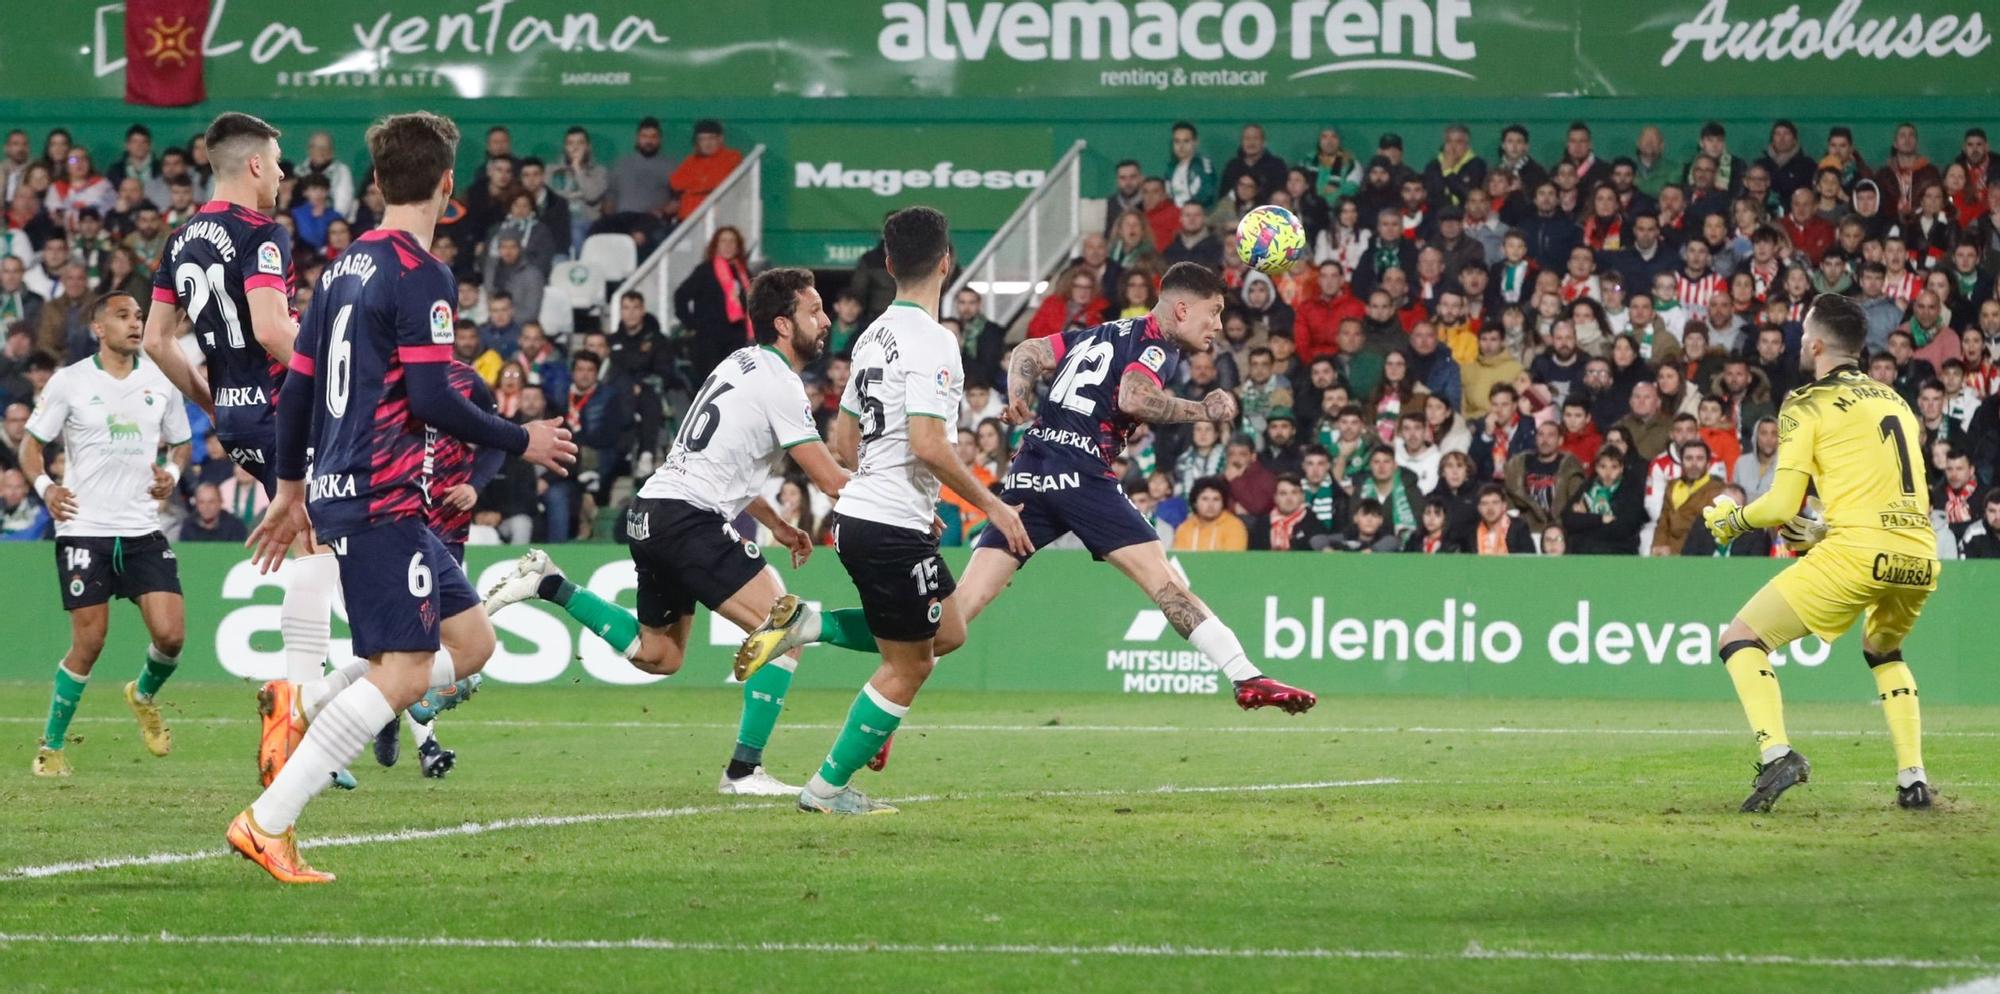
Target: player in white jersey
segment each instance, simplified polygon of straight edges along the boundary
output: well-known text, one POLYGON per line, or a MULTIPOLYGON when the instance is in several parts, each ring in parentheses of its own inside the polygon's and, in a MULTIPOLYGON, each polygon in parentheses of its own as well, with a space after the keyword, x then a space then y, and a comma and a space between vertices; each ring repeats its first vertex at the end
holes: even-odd
POLYGON ((139 679, 125 685, 124 697, 138 720, 144 746, 157 757, 169 753, 172 739, 153 697, 177 667, 186 631, 176 558, 158 524, 158 503, 171 493, 188 458, 191 431, 182 396, 155 365, 140 358, 142 327, 138 302, 127 293, 111 293, 93 308, 92 328, 100 343, 99 353, 55 373, 26 426, 20 461, 57 524, 56 558, 64 608, 70 614, 72 642, 58 669, 43 740, 31 767, 36 776, 68 776, 72 772, 64 751, 66 732, 107 635, 110 599, 115 595, 136 602, 152 640, 139 679), (52 480, 45 471, 44 447, 60 439, 68 456, 62 481, 52 480), (164 467, 158 458, 162 444, 170 450, 164 467))
MULTIPOLYGON (((758 276, 750 289, 750 311, 758 345, 738 349, 717 366, 696 395, 663 463, 645 483, 627 511, 625 527, 638 578, 637 615, 568 581, 542 550, 531 550, 486 597, 488 613, 533 596, 555 603, 647 673, 672 674, 683 665, 698 602, 747 631, 765 622, 770 604, 784 596, 784 584, 753 542, 738 534, 731 522, 746 510, 789 548, 795 569, 813 552, 812 536, 786 522, 759 493, 787 453, 828 497, 840 494, 848 481, 818 433, 797 371, 820 355, 830 323, 809 269, 774 269, 758 276)), ((761 753, 779 716, 796 663, 795 653, 763 667, 744 686, 744 707, 735 751, 718 785, 722 794, 789 795, 798 791, 763 772, 761 753)))
POLYGON ((798 807, 811 813, 886 814, 896 809, 864 796, 848 784, 855 771, 869 763, 902 720, 935 663, 935 640, 963 642, 965 622, 949 599, 956 585, 938 553, 935 513, 941 484, 975 501, 1014 552, 1026 558, 1034 549, 1018 513, 980 485, 956 456, 953 430, 964 390, 959 342, 937 321, 937 307, 953 262, 947 221, 940 211, 912 206, 885 220, 883 236, 888 266, 897 283, 896 301, 858 338, 834 436, 841 453, 858 452, 857 469, 835 508, 835 551, 858 589, 867 630, 872 633, 884 661, 856 699, 826 760, 798 796, 798 807))

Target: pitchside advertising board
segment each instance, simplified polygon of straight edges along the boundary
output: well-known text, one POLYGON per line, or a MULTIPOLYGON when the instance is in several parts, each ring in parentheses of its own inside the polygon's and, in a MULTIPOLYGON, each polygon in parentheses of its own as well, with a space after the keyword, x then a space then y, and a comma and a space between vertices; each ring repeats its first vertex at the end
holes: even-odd
POLYGON ((126 3, 70 2, 41 5, 35 30, 0 32, 0 80, 9 94, 28 99, 119 98, 128 57, 153 59, 163 68, 199 58, 209 102, 277 97, 316 100, 519 97, 698 99, 705 97, 1098 97, 1163 92, 1234 96, 1574 96, 1827 95, 1849 93, 1982 95, 2000 92, 1990 3, 1925 0, 1104 0, 921 0, 713 5, 632 0, 355 0, 334 4, 278 4, 245 0, 135 0, 143 49, 125 51, 126 3))
MULTIPOLYGON (((1768 561, 1355 556, 1242 553, 1177 555, 1174 563, 1271 673, 1331 696, 1415 694, 1547 697, 1728 699, 1728 679, 1716 659, 1717 635, 1732 614, 1778 566, 1768 561)), ((1078 551, 1042 553, 973 625, 968 645, 940 662, 931 683, 938 688, 1186 696, 1222 694, 1227 683, 1122 576, 1078 551)), ((282 578, 261 575, 233 548, 184 543, 178 549, 189 618, 182 679, 258 681, 283 674, 279 618, 282 578)), ((741 633, 704 610, 696 620, 693 650, 681 674, 665 679, 643 674, 548 605, 530 602, 496 616, 500 646, 486 673, 500 683, 721 684, 741 633)), ((1929 702, 2000 703, 2000 673, 1990 654, 1990 599, 2000 584, 2000 564, 1951 563, 1906 650, 1929 702)), ((0 679, 44 680, 67 644, 50 544, 0 546, 0 599, 10 606, 0 626, 0 679)), ((1874 693, 1854 634, 1829 645, 1810 638, 1774 657, 1788 699, 1865 701, 1874 693)), ((554 549, 571 578, 602 596, 633 604, 634 570, 621 547, 591 545, 554 549)), ((829 550, 821 549, 803 570, 783 572, 790 589, 825 607, 854 606, 854 590, 829 550)), ((873 656, 814 646, 798 668, 800 686, 850 688, 873 672, 873 656)), ((145 639, 133 607, 115 609, 105 659, 139 659, 145 639)), ((481 589, 504 573, 513 559, 502 549, 469 549, 472 578, 481 589)), ((334 652, 345 655, 346 625, 339 621, 334 652)), ((963 550, 946 555, 962 574, 963 550)))

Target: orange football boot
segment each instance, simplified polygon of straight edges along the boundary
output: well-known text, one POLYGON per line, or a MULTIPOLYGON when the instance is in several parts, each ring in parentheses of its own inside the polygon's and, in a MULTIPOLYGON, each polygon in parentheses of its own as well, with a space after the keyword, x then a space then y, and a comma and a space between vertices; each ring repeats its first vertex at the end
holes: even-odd
POLYGON ((298 689, 289 681, 280 679, 268 682, 257 692, 258 711, 262 719, 262 728, 257 757, 261 784, 268 787, 296 749, 305 734, 306 723, 298 711, 298 689))
POLYGON ((236 852, 262 868, 282 884, 320 884, 334 882, 335 874, 318 871, 307 865, 297 850, 294 831, 289 829, 278 835, 267 834, 255 824, 247 808, 233 819, 226 832, 227 841, 236 852))

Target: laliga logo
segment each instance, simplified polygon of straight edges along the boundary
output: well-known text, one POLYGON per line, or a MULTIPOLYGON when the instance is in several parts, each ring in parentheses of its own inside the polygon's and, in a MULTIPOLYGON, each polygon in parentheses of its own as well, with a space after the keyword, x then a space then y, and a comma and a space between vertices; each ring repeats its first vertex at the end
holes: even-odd
POLYGON ((977 3, 931 0, 883 4, 885 24, 878 36, 878 53, 893 62, 983 60, 997 48, 1000 57, 1015 61, 1256 61, 1266 59, 1278 48, 1281 17, 1288 30, 1288 57, 1300 63, 1332 56, 1332 60, 1291 73, 1291 79, 1358 70, 1419 71, 1474 80, 1473 74, 1445 62, 1469 62, 1477 56, 1477 45, 1460 37, 1461 26, 1472 15, 1472 0, 1296 0, 1283 8, 1269 0, 1198 0, 1181 8, 1160 1, 1128 5, 1110 0, 1024 0, 977 3))

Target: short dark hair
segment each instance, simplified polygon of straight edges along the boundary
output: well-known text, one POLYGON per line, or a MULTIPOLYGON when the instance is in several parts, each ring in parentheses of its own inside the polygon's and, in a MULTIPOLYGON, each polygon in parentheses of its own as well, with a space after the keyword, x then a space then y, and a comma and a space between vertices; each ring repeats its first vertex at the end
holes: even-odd
POLYGON ((1846 354, 1860 355, 1867 339, 1867 320, 1860 306, 1850 298, 1831 293, 1823 293, 1814 298, 1806 313, 1807 323, 1817 323, 1823 336, 1836 348, 1846 354))
POLYGON ((1219 273, 1195 262, 1183 261, 1172 265, 1162 277, 1159 291, 1162 296, 1174 292, 1187 293, 1203 299, 1225 295, 1226 287, 1219 273))
POLYGON ((518 169, 525 169, 531 166, 546 169, 546 164, 540 157, 534 156, 527 156, 519 160, 516 165, 518 169))
POLYGON ((1853 135, 1851 128, 1844 126, 1834 126, 1829 129, 1828 136, 1829 140, 1836 138, 1843 138, 1852 141, 1853 135))
POLYGON ((949 221, 942 212, 928 206, 914 206, 894 212, 884 222, 882 235, 888 267, 898 282, 923 280, 933 268, 951 252, 949 221))
POLYGON ((1195 481, 1190 488, 1188 495, 1188 501, 1190 505, 1194 504, 1204 492, 1213 490, 1223 500, 1226 510, 1229 497, 1229 489, 1221 477, 1202 477, 1195 481))
POLYGON ((1384 505, 1377 498, 1369 497, 1361 499, 1357 504, 1354 512, 1356 516, 1367 514, 1386 519, 1387 515, 1384 505))
POLYGON ((1726 137, 1726 130, 1720 122, 1711 120, 1703 124, 1700 130, 1699 137, 1726 137))
POLYGON ((128 139, 135 136, 142 136, 151 139, 152 134, 149 128, 142 123, 134 123, 126 130, 125 137, 128 139))
POLYGON ((644 130, 649 128, 655 130, 661 130, 659 118, 649 115, 641 118, 637 125, 635 130, 644 130))
POLYGON ((571 360, 572 370, 577 364, 588 362, 595 369, 602 369, 602 358, 595 352, 585 349, 580 349, 572 355, 571 360))
POLYGON ((1137 160, 1128 158, 1120 161, 1115 165, 1114 170, 1119 170, 1129 166, 1135 169, 1143 172, 1143 168, 1137 160))
POLYGON ((719 120, 711 118, 705 118, 697 121, 693 128, 693 134, 697 136, 705 134, 712 134, 720 137, 724 132, 723 126, 719 120))
POLYGON ((778 338, 775 320, 780 317, 791 317, 796 306, 798 293, 814 287, 814 273, 808 268, 778 267, 762 272, 752 281, 749 293, 749 308, 755 340, 761 344, 774 344, 778 338))
POLYGON ((239 112, 225 112, 214 119, 204 133, 204 143, 213 167, 222 172, 232 172, 241 169, 243 157, 249 152, 248 143, 261 144, 279 137, 282 132, 262 119, 239 112))
POLYGON ((119 298, 124 298, 132 301, 137 305, 137 299, 130 293, 114 290, 103 295, 95 303, 92 308, 92 321, 100 320, 112 302, 119 298))
POLYGON ((1529 130, 1523 125, 1519 123, 1515 123, 1504 127, 1501 133, 1503 138, 1511 134, 1519 134, 1524 141, 1528 141, 1530 137, 1529 130))
POLYGON ((1681 450, 1683 454, 1692 449, 1699 448, 1706 455, 1713 455, 1707 443, 1699 438, 1692 439, 1682 445, 1681 450))
POLYGON ((366 140, 378 188, 389 206, 426 202, 437 189, 440 179, 452 169, 460 136, 457 127, 450 119, 425 111, 386 116, 367 129, 366 140))
POLYGON ((512 304, 513 298, 511 292, 504 290, 495 290, 488 294, 488 300, 489 304, 496 301, 506 301, 512 304))
POLYGON ((1482 500, 1489 495, 1500 497, 1504 502, 1506 495, 1504 488, 1498 484, 1489 482, 1479 487, 1476 494, 1476 500, 1482 500))
POLYGON ((1170 132, 1182 130, 1188 130, 1193 136, 1198 137, 1199 133, 1198 130, 1194 124, 1185 120, 1178 120, 1173 123, 1170 129, 1170 132))

